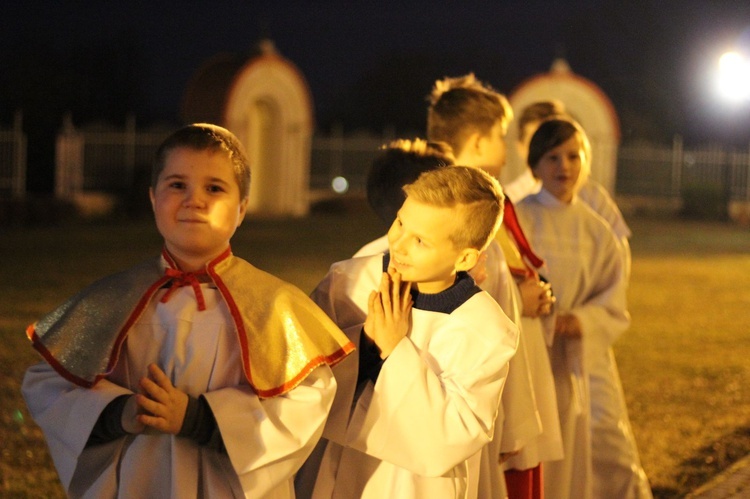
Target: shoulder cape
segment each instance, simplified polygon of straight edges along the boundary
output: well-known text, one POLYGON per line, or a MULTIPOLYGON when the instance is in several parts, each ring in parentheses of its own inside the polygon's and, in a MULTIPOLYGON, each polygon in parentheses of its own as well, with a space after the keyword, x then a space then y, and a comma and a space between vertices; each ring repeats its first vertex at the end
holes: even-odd
MULTIPOLYGON (((298 288, 256 268, 244 260, 233 256, 229 247, 223 254, 207 264, 206 269, 227 305, 236 328, 245 377, 260 397, 265 398, 281 395, 294 388, 314 369, 322 364, 334 365, 354 350, 354 346, 324 312, 298 288)), ((27 328, 27 334, 34 347, 61 376, 82 387, 91 387, 112 371, 116 364, 125 338, 157 291, 170 281, 164 270, 177 267, 165 250, 161 257, 97 281, 27 328)))

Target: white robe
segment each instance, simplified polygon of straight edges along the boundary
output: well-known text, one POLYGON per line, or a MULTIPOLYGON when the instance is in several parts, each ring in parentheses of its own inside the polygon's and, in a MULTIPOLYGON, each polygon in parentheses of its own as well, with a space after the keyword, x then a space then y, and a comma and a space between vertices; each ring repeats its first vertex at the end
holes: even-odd
POLYGON ((32 415, 43 431, 63 485, 71 497, 249 497, 294 498, 292 478, 320 437, 336 388, 330 368, 326 365, 318 367, 298 386, 282 396, 260 400, 243 375, 237 336, 228 310, 216 289, 204 283, 202 287, 207 309, 198 312, 193 290, 189 287, 179 288, 166 303, 160 303, 157 295, 131 330, 113 372, 90 389, 82 388, 63 379, 46 362, 30 367, 24 379, 22 390, 32 415), (139 391, 138 382, 146 373, 149 363, 155 363, 167 374, 174 386, 195 397, 202 394, 210 405, 228 454, 198 445, 191 440, 150 430, 101 445, 84 447, 101 412, 113 398, 139 391))
MULTIPOLYGON (((543 460, 562 459, 562 449, 552 376, 546 347, 538 348, 538 338, 527 339, 521 327, 520 293, 513 279, 500 245, 494 239, 486 250, 486 278, 479 286, 493 297, 505 313, 519 328, 519 340, 517 352, 510 361, 508 375, 502 396, 492 441, 482 449, 480 472, 477 486, 479 499, 503 499, 508 497, 503 473, 505 469, 526 469, 535 467, 543 460), (499 464, 500 453, 518 453, 504 464, 499 464), (537 401, 542 396, 543 410, 538 410, 537 401), (527 346, 529 340, 534 347, 530 352, 527 346), (547 432, 543 431, 543 418, 546 422, 547 432), (534 376, 539 378, 535 383, 534 376)), ((363 246, 354 256, 359 257, 385 252, 389 249, 386 235, 363 246)))
POLYGON ((565 456, 565 460, 546 464, 544 468, 545 493, 548 498, 623 498, 651 496, 647 481, 640 464, 632 434, 611 346, 628 327, 629 319, 626 303, 626 283, 622 253, 617 240, 606 222, 577 197, 569 204, 562 203, 544 189, 518 202, 517 213, 531 243, 545 261, 549 270, 546 274, 557 297, 556 312, 573 314, 581 321, 582 339, 555 338, 549 352, 556 384, 565 456))
MULTIPOLYGON (((589 176, 581 185, 577 194, 578 198, 584 202, 606 221, 620 242, 621 250, 624 260, 626 281, 629 280, 632 258, 629 243, 629 239, 632 234, 619 208, 612 197, 602 185, 589 176)), ((527 167, 522 174, 504 187, 505 194, 516 204, 529 195, 538 193, 541 188, 541 182, 534 177, 531 169, 527 167)))
MULTIPOLYGON (((369 498, 400 497, 439 499, 475 497, 481 450, 493 435, 495 419, 510 360, 517 348, 518 336, 517 329, 488 294, 480 290, 449 314, 413 308, 410 334, 400 342, 384 363, 375 384, 368 380, 355 391, 358 368, 358 355, 352 355, 333 368, 340 387, 324 435, 328 440, 317 475, 313 497, 369 498)), ((377 255, 336 263, 311 296, 357 344, 366 314, 368 293, 378 287, 382 273, 383 255, 377 255)))

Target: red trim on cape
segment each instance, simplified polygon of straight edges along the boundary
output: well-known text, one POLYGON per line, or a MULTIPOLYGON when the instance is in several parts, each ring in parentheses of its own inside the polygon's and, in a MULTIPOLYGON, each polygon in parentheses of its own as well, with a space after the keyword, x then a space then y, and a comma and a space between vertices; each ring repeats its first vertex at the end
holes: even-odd
POLYGON ((142 313, 156 291, 166 282, 171 278, 164 276, 151 285, 138 302, 121 329, 113 345, 109 360, 106 368, 104 372, 96 375, 93 381, 89 381, 79 377, 71 373, 59 363, 37 335, 35 329, 35 324, 30 325, 27 329, 27 337, 32 341, 32 345, 45 359, 62 377, 75 384, 86 388, 90 388, 111 373, 119 358, 121 348, 129 330, 142 313))
POLYGON ((356 349, 350 341, 332 355, 315 357, 291 380, 271 390, 263 390, 258 388, 252 378, 250 366, 246 331, 244 322, 235 301, 224 282, 215 270, 215 266, 220 263, 231 255, 231 249, 227 249, 223 254, 207 264, 206 270, 219 290, 229 310, 236 327, 238 339, 241 347, 243 370, 249 383, 261 398, 269 398, 283 394, 294 388, 303 380, 317 367, 325 363, 333 365, 356 349))
MULTIPOLYGON (((330 356, 321 355, 312 359, 293 379, 271 390, 260 390, 254 383, 251 375, 249 349, 245 325, 236 303, 223 280, 215 270, 215 266, 233 255, 229 246, 225 251, 206 264, 206 270, 219 290, 227 305, 236 328, 237 336, 241 349, 243 371, 248 382, 260 398, 267 398, 283 394, 295 387, 317 367, 325 363, 333 365, 355 350, 354 343, 348 342, 330 356)), ((90 388, 111 373, 118 361, 122 346, 129 331, 141 315, 157 291, 173 277, 162 275, 143 294, 121 328, 113 345, 105 372, 95 375, 92 382, 73 374, 58 362, 36 333, 35 327, 36 323, 30 325, 26 331, 27 337, 32 341, 32 345, 53 368, 65 379, 81 387, 90 388)), ((178 264, 164 247, 161 254, 168 266, 178 269, 178 264)))

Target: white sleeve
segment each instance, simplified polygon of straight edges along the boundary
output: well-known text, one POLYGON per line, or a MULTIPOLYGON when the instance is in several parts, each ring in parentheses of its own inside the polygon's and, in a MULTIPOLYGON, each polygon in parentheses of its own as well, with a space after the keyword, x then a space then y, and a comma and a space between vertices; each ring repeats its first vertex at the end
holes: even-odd
POLYGON ((470 331, 453 329, 440 340, 432 343, 443 343, 429 352, 434 362, 429 362, 423 357, 409 338, 403 339, 386 360, 374 388, 370 383, 358 400, 349 426, 347 445, 362 452, 404 468, 423 476, 441 476, 479 451, 492 437, 500 398, 508 369, 508 362, 515 352, 517 335, 498 333, 504 339, 492 341, 487 335, 475 335, 470 331), (440 372, 433 371, 435 363, 440 365, 440 372))
POLYGON ((225 388, 205 393, 204 396, 210 405, 232 464, 246 493, 253 497, 260 497, 291 478, 304 462, 320 438, 336 389, 336 382, 330 369, 326 364, 318 367, 295 388, 284 395, 261 400, 249 386, 225 388))
POLYGON ((585 303, 573 308, 570 312, 574 314, 580 321, 584 340, 584 354, 588 360, 600 358, 628 328, 630 323, 630 316, 627 310, 626 281, 624 262, 619 244, 612 233, 608 231, 606 240, 600 241, 598 259, 599 263, 590 275, 596 276, 600 284, 593 294, 586 299, 585 303))
POLYGON ((132 391, 103 379, 90 389, 80 387, 64 379, 45 361, 28 368, 22 386, 22 393, 33 419, 43 431, 51 455, 63 486, 68 491, 81 454, 100 415, 109 402, 121 395, 132 395, 132 391))

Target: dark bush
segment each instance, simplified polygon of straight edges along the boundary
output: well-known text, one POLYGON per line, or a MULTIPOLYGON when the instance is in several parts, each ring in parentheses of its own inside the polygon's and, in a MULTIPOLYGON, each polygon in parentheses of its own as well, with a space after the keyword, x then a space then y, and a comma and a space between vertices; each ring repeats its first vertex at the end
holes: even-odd
POLYGON ((704 184, 705 185, 693 184, 684 186, 682 190, 682 200, 683 202, 680 214, 684 218, 704 220, 728 220, 728 207, 729 197, 722 186, 718 185, 704 184))

